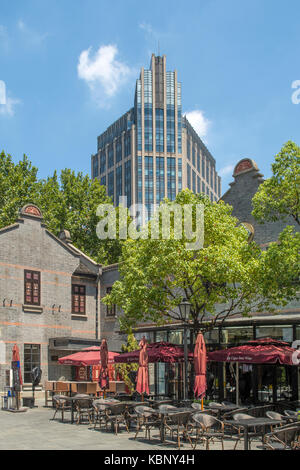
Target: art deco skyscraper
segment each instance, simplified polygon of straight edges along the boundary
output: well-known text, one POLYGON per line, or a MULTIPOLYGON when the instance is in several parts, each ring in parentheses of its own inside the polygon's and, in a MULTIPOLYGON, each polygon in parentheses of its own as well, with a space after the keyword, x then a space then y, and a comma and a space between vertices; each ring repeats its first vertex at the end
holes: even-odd
POLYGON ((92 156, 92 177, 100 179, 101 183, 107 187, 107 193, 112 199, 115 205, 119 205, 119 196, 126 195, 128 207, 134 203, 144 203, 150 212, 152 204, 158 204, 166 197, 173 201, 177 193, 186 187, 197 193, 204 193, 212 200, 218 200, 221 194, 221 181, 215 169, 215 160, 186 118, 182 114, 182 89, 181 84, 177 79, 177 71, 166 72, 166 56, 155 56, 153 53, 149 70, 141 69, 140 76, 136 83, 134 107, 116 121, 102 134, 98 138, 98 149, 97 154, 92 156))

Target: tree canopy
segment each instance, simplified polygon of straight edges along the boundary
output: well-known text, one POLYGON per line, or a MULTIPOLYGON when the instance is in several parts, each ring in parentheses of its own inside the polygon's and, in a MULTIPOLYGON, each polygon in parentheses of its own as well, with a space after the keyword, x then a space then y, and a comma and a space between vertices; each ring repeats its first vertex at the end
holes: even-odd
POLYGON ((1 152, 0 157, 0 228, 14 223, 18 216, 18 212, 26 203, 33 203, 39 206, 43 214, 44 220, 48 228, 57 236, 62 229, 69 230, 74 244, 76 246, 97 262, 103 264, 110 264, 118 261, 121 251, 120 240, 99 240, 96 233, 96 228, 99 218, 96 212, 99 204, 111 204, 111 200, 106 194, 106 190, 97 179, 93 180, 88 176, 80 172, 76 173, 69 169, 62 170, 59 178, 55 170, 54 175, 44 179, 38 179, 38 169, 34 167, 25 155, 21 161, 15 164, 11 156, 1 152))
POLYGON ((290 217, 300 226, 300 147, 290 140, 282 148, 280 152, 275 157, 275 161, 272 165, 272 177, 264 181, 260 186, 252 201, 254 209, 253 214, 256 219, 262 223, 265 221, 275 221, 280 219, 286 221, 290 217))
POLYGON ((110 294, 104 298, 104 303, 115 304, 124 310, 120 318, 121 328, 126 331, 140 323, 149 322, 161 325, 172 322, 186 323, 178 307, 185 297, 191 305, 191 312, 187 323, 190 329, 204 331, 212 329, 218 322, 222 322, 236 314, 247 315, 251 312, 272 311, 278 306, 284 305, 295 296, 296 286, 293 282, 299 269, 299 259, 298 252, 300 245, 299 235, 289 227, 281 234, 279 243, 272 243, 265 252, 254 242, 249 243, 246 229, 231 214, 233 208, 223 202, 213 203, 206 197, 185 190, 176 196, 175 202, 164 201, 170 208, 175 204, 181 205, 190 204, 194 210, 197 204, 204 204, 204 241, 203 248, 192 250, 186 250, 186 238, 175 239, 175 223, 169 239, 129 239, 123 244, 120 268, 121 279, 115 283, 110 294))

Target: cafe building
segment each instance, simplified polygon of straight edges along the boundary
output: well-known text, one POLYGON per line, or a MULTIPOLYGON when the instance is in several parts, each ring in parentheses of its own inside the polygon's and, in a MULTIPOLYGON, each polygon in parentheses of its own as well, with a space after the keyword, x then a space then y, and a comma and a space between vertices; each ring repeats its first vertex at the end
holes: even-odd
MULTIPOLYGON (((206 346, 209 351, 228 348, 240 345, 252 340, 269 337, 291 343, 296 340, 300 340, 300 300, 299 297, 275 314, 268 312, 258 313, 254 312, 248 317, 236 317, 225 322, 222 327, 218 327, 205 335, 206 346)), ((266 248, 270 242, 275 242, 286 225, 294 225, 299 230, 291 219, 287 224, 282 222, 266 222, 260 225, 252 215, 252 199, 264 179, 253 159, 244 158, 236 165, 233 175, 233 180, 228 190, 221 199, 233 207, 233 215, 249 230, 249 239, 254 240, 262 247, 266 248)), ((300 386, 299 367, 293 366, 244 364, 240 366, 239 378, 244 383, 245 392, 242 398, 246 401, 258 403, 300 399, 300 386)), ((183 364, 172 365, 160 363, 151 365, 150 376, 150 386, 153 393, 171 395, 177 398, 183 398, 183 379, 184 375, 183 364)), ((213 399, 235 401, 235 371, 233 366, 228 363, 209 363, 207 379, 208 387, 208 397, 213 399)), ((147 325, 143 324, 138 327, 137 339, 145 335, 149 342, 164 341, 182 345, 184 332, 178 323, 159 328, 154 325, 147 325)), ((190 393, 192 397, 193 374, 191 364, 189 370, 189 383, 191 387, 190 393)), ((192 351, 195 338, 188 332, 188 343, 192 351)))

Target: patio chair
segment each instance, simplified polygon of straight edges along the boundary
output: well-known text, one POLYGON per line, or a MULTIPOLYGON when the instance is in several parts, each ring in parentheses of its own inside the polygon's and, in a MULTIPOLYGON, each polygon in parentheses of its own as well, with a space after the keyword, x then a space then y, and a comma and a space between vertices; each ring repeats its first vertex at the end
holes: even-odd
MULTIPOLYGON (((243 413, 237 412, 239 413, 234 413, 233 418, 234 421, 245 420, 251 419, 255 419, 255 417, 245 413, 243 413)), ((252 440, 261 434, 255 430, 257 429, 255 428, 254 427, 254 431, 248 431, 248 435, 249 449, 251 449, 251 440, 252 440)), ((239 440, 243 437, 243 432, 241 428, 237 425, 239 440)))
POLYGON ((64 395, 54 395, 53 398, 53 403, 55 407, 55 411, 52 420, 54 420, 57 413, 58 412, 62 413, 61 414, 61 419, 63 423, 64 421, 64 416, 65 412, 67 412, 71 411, 71 404, 68 400, 68 399, 69 398, 64 395))
POLYGON ((160 412, 164 412, 170 410, 178 410, 178 408, 173 405, 167 404, 162 404, 158 406, 158 411, 160 412))
POLYGON ((208 404, 208 408, 210 409, 211 414, 215 416, 219 416, 221 411, 224 406, 222 403, 215 402, 211 402, 208 404))
POLYGON ((113 429, 116 435, 118 434, 119 427, 121 423, 125 425, 127 432, 129 432, 129 430, 126 418, 126 404, 121 402, 111 405, 107 405, 105 410, 106 418, 106 424, 111 423, 112 431, 113 429))
POLYGON ((93 424, 92 423, 94 419, 94 413, 93 400, 92 398, 88 399, 83 399, 82 395, 80 399, 79 397, 77 401, 76 399, 75 405, 77 421, 76 423, 77 425, 86 417, 88 418, 89 424, 93 424))
POLYGON ((134 408, 137 415, 137 430, 134 439, 136 439, 138 435, 138 434, 144 427, 145 431, 145 438, 147 438, 147 433, 148 435, 149 441, 151 438, 150 433, 151 429, 160 427, 161 423, 161 421, 158 417, 158 412, 154 410, 148 406, 138 406, 134 408))
MULTIPOLYGON (((267 417, 271 419, 280 421, 284 423, 285 422, 286 424, 287 420, 286 417, 281 414, 277 412, 271 411, 267 411, 266 414, 267 417)), ((273 432, 274 426, 272 425, 269 427, 271 428, 271 432, 273 432)), ((276 426, 274 427, 282 426, 282 423, 276 426)))
POLYGON ((299 426, 295 426, 287 425, 288 426, 283 426, 274 430, 273 432, 269 433, 264 436, 264 444, 262 447, 266 450, 292 450, 299 449, 299 426))
POLYGON ((298 417, 298 413, 296 411, 290 410, 284 410, 284 415, 289 418, 290 418, 290 423, 292 423, 296 421, 298 417))
POLYGON ((105 412, 106 408, 106 407, 105 403, 99 400, 94 400, 92 404, 92 405, 94 409, 94 429, 96 429, 96 426, 98 422, 99 424, 99 429, 101 429, 101 424, 104 423, 105 423, 107 427, 106 414, 105 412))
POLYGON ((222 446, 222 450, 224 450, 224 436, 225 438, 224 429, 224 423, 213 416, 203 413, 197 413, 192 416, 192 420, 196 423, 195 430, 196 428, 195 443, 193 449, 195 449, 200 438, 206 443, 206 450, 209 450, 209 446, 210 442, 216 440, 220 441, 222 446))
POLYGON ((178 449, 180 449, 181 440, 180 439, 181 436, 189 441, 193 448, 193 444, 189 435, 189 425, 191 413, 189 412, 182 412, 178 411, 180 412, 175 412, 170 415, 164 417, 165 423, 165 430, 170 431, 172 440, 175 433, 177 437, 177 441, 178 449))

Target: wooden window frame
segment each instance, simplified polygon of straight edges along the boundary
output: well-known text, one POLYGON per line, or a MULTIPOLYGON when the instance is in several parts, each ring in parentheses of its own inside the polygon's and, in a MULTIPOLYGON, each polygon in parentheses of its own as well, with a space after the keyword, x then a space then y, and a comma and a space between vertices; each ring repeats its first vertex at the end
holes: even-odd
POLYGON ((28 270, 24 270, 24 305, 40 306, 41 304, 41 272, 39 271, 28 270), (37 281, 38 289, 38 302, 34 302, 34 294, 33 296, 34 291, 33 286, 35 283, 33 278, 36 274, 38 277, 37 281), (26 283, 30 283, 31 285, 31 301, 27 301, 26 283), (27 279, 27 274, 31 274, 31 279, 27 279))
POLYGON ((86 315, 86 286, 81 284, 72 284, 71 294, 72 302, 72 314, 77 315, 86 315), (79 296, 79 300, 78 311, 76 311, 75 306, 75 295, 80 295, 79 296), (80 305, 81 300, 80 299, 82 296, 84 299, 84 310, 82 313, 80 305), (76 288, 80 289, 79 290, 79 293, 77 294, 75 291, 76 288), (81 293, 80 291, 83 290, 84 292, 85 293, 81 293))

